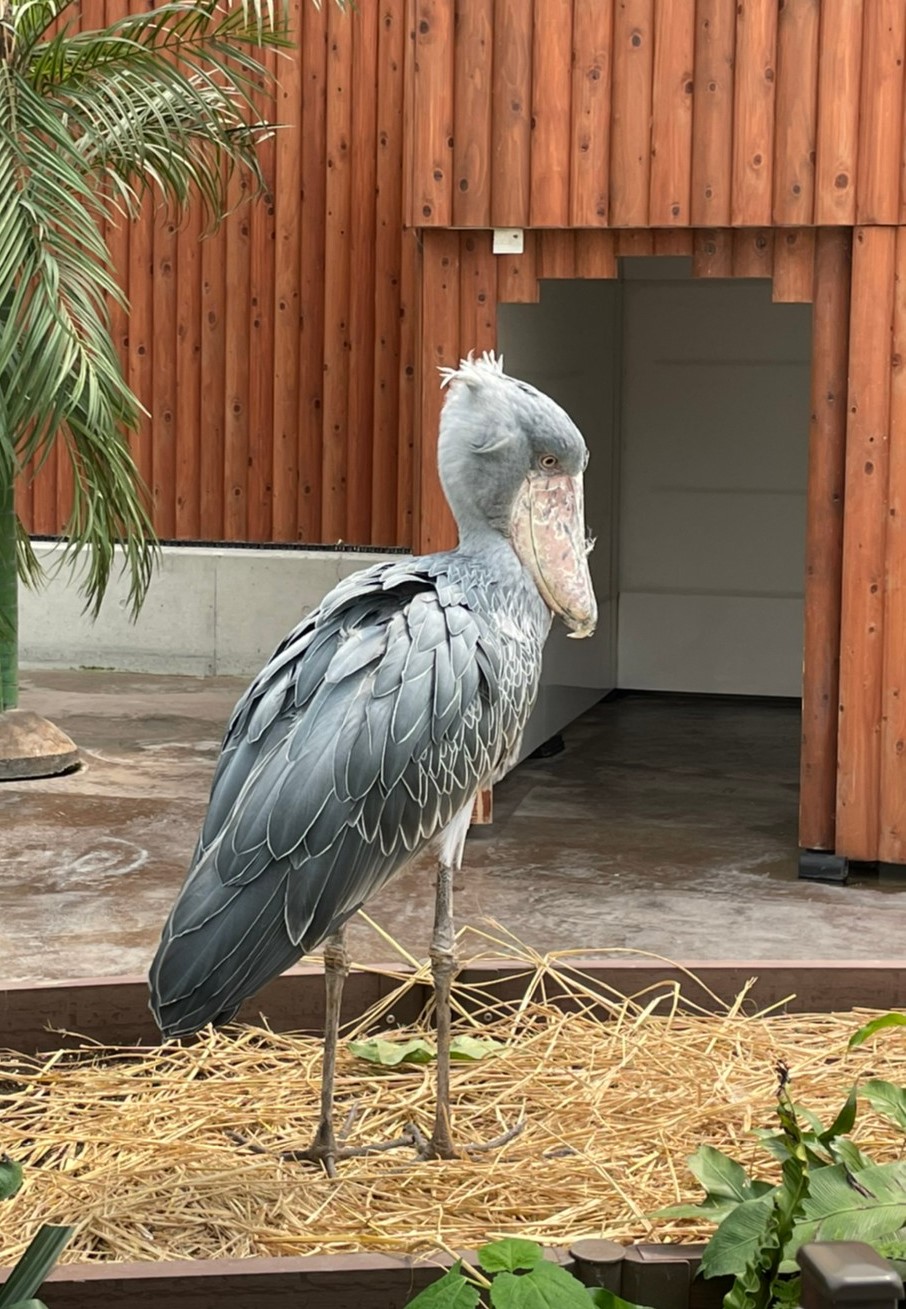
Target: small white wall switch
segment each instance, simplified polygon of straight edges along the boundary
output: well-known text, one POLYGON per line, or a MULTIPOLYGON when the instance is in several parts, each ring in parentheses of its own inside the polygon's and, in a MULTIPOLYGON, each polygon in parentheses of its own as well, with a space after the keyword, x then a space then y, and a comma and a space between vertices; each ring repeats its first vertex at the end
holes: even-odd
POLYGON ((494 228, 493 233, 493 242, 492 249, 494 254, 522 254, 524 250, 524 230, 520 228, 494 228))

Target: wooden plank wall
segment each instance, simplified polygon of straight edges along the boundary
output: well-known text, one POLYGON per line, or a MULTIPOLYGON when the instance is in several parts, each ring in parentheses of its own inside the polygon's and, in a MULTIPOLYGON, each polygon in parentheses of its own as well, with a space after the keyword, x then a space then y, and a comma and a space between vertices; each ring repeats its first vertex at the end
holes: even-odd
POLYGON ((414 548, 427 552, 452 546, 456 531, 440 487, 435 464, 436 439, 442 396, 436 381, 438 367, 453 366, 470 351, 477 353, 496 347, 496 304, 538 302, 544 278, 616 278, 618 256, 667 255, 690 257, 694 277, 742 276, 772 279, 772 296, 778 302, 811 302, 815 263, 815 232, 810 229, 791 228, 776 236, 770 229, 622 229, 585 228, 580 230, 547 229, 525 231, 523 253, 494 256, 491 231, 425 230, 422 235, 422 305, 420 443, 416 481, 417 523, 414 548))
POLYGON ((652 0, 455 0, 456 23, 450 32, 451 2, 410 0, 418 20, 412 23, 414 44, 412 185, 406 217, 417 226, 471 226, 618 228, 813 226, 898 223, 906 209, 902 179, 905 141, 902 111, 906 13, 900 0, 652 0))
MULTIPOLYGON (((403 229, 403 109, 406 51, 404 0, 373 0, 342 13, 333 3, 292 0, 290 8, 298 49, 270 59, 277 76, 275 101, 261 95, 260 108, 283 127, 260 149, 268 194, 231 215, 219 233, 200 243, 198 212, 191 212, 179 226, 147 200, 142 221, 107 229, 111 255, 131 304, 130 318, 117 311, 113 324, 128 379, 148 411, 133 448, 152 497, 155 526, 163 540, 337 543, 393 546, 411 544, 419 254, 416 234, 403 229)), ((33 483, 20 487, 19 508, 32 533, 56 535, 69 509, 69 461, 62 449, 33 483)), ((99 27, 127 10, 131 0, 82 0, 84 25, 99 27)), ((249 182, 236 178, 237 200, 249 182)))

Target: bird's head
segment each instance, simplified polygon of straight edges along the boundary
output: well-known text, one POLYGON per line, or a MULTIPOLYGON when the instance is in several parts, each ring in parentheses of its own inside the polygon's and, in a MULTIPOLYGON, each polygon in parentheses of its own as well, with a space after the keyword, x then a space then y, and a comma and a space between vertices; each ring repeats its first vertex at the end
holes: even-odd
POLYGON ((505 537, 531 575, 548 608, 561 616, 574 637, 591 636, 597 622, 597 608, 587 562, 589 549, 584 522, 583 472, 588 459, 587 447, 577 427, 559 405, 531 385, 505 375, 500 358, 488 354, 463 360, 458 369, 442 369, 442 385, 449 388, 440 420, 438 460, 442 484, 466 547, 490 532, 505 537))

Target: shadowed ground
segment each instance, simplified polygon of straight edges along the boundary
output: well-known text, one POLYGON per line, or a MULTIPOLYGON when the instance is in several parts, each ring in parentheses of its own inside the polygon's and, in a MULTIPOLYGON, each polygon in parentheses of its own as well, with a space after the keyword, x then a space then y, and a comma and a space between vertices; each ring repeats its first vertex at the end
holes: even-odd
MULTIPOLYGON (((495 823, 470 835, 455 904, 459 922, 496 918, 524 942, 539 949, 635 947, 684 960, 742 958, 897 958, 906 932, 906 887, 864 879, 843 888, 798 882, 795 872, 799 707, 785 702, 631 696, 598 705, 568 730, 563 754, 523 764, 495 791, 495 823)), ((0 976, 9 979, 46 979, 145 971, 195 841, 224 724, 245 683, 240 679, 143 676, 85 670, 25 674, 22 705, 51 717, 80 744, 87 767, 63 779, 0 785, 0 976)), ((427 953, 433 910, 433 861, 427 855, 372 900, 368 913, 419 958, 427 953)), ((366 925, 354 922, 350 933, 353 958, 376 963, 389 957, 388 946, 366 925)))

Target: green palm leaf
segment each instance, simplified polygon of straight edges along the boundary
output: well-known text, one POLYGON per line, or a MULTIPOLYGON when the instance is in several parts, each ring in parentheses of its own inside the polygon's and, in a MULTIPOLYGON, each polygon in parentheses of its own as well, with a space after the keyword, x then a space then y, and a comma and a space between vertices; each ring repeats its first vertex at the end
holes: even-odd
MULTIPOLYGON (((136 611, 150 582, 156 550, 147 501, 128 443, 140 420, 140 406, 124 379, 110 331, 109 305, 124 302, 103 235, 102 219, 135 217, 149 188, 177 212, 196 199, 205 207, 208 225, 218 224, 227 210, 231 174, 239 169, 261 187, 256 146, 273 127, 260 121, 254 99, 272 78, 261 59, 262 48, 289 44, 282 11, 270 0, 183 0, 125 16, 102 31, 78 31, 75 0, 0 0, 0 504, 16 478, 36 469, 62 441, 73 469, 73 505, 65 530, 68 555, 85 555, 82 587, 87 606, 96 613, 120 551, 136 611)), ((19 575, 34 581, 37 565, 19 526, 19 575)))

